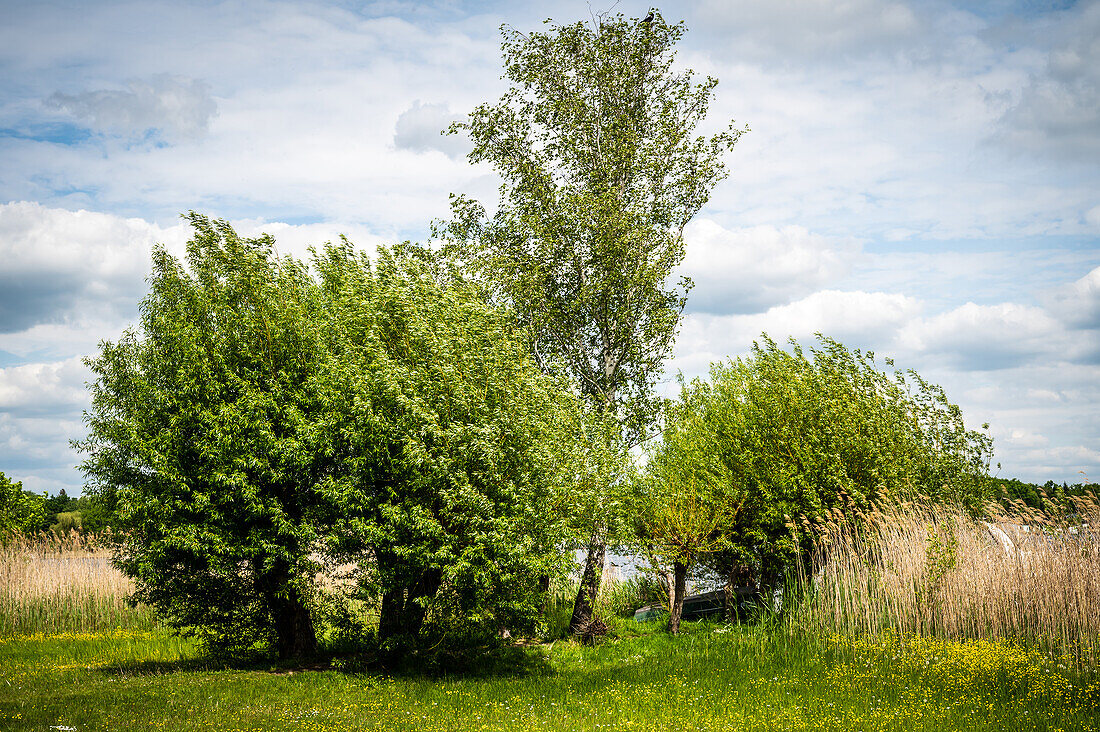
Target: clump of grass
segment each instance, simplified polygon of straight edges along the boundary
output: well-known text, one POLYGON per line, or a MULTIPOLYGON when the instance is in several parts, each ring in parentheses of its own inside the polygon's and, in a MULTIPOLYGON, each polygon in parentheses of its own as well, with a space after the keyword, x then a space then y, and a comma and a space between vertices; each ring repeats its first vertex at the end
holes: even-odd
POLYGON ((71 532, 64 534, 45 533, 31 536, 10 536, 0 544, 0 636, 94 632, 117 628, 149 628, 156 624, 151 609, 144 607, 131 607, 126 599, 133 589, 131 581, 111 564, 109 550, 103 538, 71 532))
POLYGON ((811 588, 791 616, 794 626, 812 633, 877 636, 884 632, 950 639, 1011 639, 1085 665, 1095 665, 1100 655, 1100 505, 1093 496, 1075 501, 1074 510, 1059 517, 1032 511, 1019 515, 999 515, 978 521, 960 509, 909 504, 881 508, 848 521, 837 515, 821 538, 807 585, 811 588), (1007 545, 993 529, 1001 530, 1011 543, 1007 545))
MULTIPOLYGON (((595 614, 614 631, 639 608, 647 604, 667 603, 667 595, 662 596, 662 591, 656 582, 645 576, 634 576, 622 582, 609 573, 605 571, 595 605, 595 614)), ((574 605, 579 586, 577 580, 566 580, 552 584, 544 607, 543 624, 540 635, 546 640, 556 640, 567 636, 574 605)))

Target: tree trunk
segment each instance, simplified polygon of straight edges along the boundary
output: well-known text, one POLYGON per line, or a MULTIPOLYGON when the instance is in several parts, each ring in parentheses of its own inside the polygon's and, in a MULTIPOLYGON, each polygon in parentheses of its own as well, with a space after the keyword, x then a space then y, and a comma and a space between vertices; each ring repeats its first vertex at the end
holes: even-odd
POLYGON ((429 569, 421 574, 410 586, 402 586, 390 589, 383 594, 381 603, 378 634, 381 641, 401 635, 414 636, 420 632, 426 616, 426 609, 419 600, 434 596, 438 590, 442 580, 442 572, 436 569, 429 569))
POLYGON ((593 618, 593 613, 603 571, 606 551, 606 543, 601 535, 597 534, 593 536, 587 550, 585 567, 583 572, 570 623, 569 629, 570 633, 575 634, 588 622, 593 618))
POLYGON ((679 630, 686 590, 686 586, 687 564, 678 561, 674 563, 674 584, 672 602, 668 624, 668 632, 674 635, 678 634, 679 630))
POLYGON ((401 633, 402 618, 404 611, 404 588, 389 589, 383 594, 380 611, 378 634, 380 640, 387 640, 401 633))
POLYGON ((313 656, 317 651, 317 640, 314 626, 309 609, 297 588, 287 580, 285 586, 285 594, 281 593, 271 597, 270 604, 275 625, 277 652, 280 660, 313 656))
POLYGON ((540 575, 538 581, 538 592, 541 599, 539 612, 541 616, 545 616, 548 610, 550 597, 549 596, 551 579, 549 575, 540 575))
POLYGON ((426 607, 418 600, 434 597, 442 581, 442 572, 437 569, 429 569, 424 572, 409 590, 404 605, 404 611, 402 621, 402 632, 412 635, 419 634, 426 616, 426 607))
POLYGON ((724 586, 723 603, 723 616, 725 621, 729 622, 734 620, 734 616, 737 611, 737 603, 735 599, 735 569, 730 569, 726 576, 726 581, 724 586))

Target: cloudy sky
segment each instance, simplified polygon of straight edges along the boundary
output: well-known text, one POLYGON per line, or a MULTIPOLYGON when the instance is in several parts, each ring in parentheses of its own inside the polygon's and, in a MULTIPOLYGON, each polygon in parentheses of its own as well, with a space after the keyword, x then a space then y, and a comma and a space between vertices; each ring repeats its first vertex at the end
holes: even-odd
MULTIPOLYGON (((1100 480, 1100 2, 804 0, 708 1, 661 5, 664 17, 687 23, 678 62, 721 80, 707 127, 719 130, 732 119, 752 128, 727 158, 731 173, 687 230, 685 271, 696 280, 670 372, 703 373, 711 361, 744 353, 759 333, 808 342, 817 331, 895 360, 945 387, 973 427, 989 422, 1002 476, 1038 481, 1100 480)), ((590 18, 590 3, 433 2, 351 2, 0 0, 0 345, 0 470, 32 490, 78 492, 82 481, 68 440, 82 436, 88 372, 80 360, 135 320, 154 241, 179 252, 189 235, 178 214, 191 209, 230 220, 243 232, 271 231, 283 252, 298 253, 343 233, 360 246, 426 237, 429 221, 446 215, 448 192, 466 192, 492 201, 497 185, 491 171, 465 162, 465 141, 437 134, 453 119, 501 94, 499 26, 536 29, 551 12, 559 23, 590 18)), ((614 11, 641 17, 649 6, 623 0, 614 11)))

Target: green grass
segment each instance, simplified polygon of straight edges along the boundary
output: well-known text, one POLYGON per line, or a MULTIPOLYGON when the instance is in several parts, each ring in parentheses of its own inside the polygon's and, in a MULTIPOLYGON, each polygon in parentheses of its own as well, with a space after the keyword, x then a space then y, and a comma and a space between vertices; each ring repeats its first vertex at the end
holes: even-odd
POLYGON ((349 730, 689 730, 1094 730, 1100 717, 1100 682, 1095 670, 1081 675, 1051 659, 1006 643, 982 641, 961 643, 885 636, 867 641, 809 642, 757 627, 685 624, 685 634, 675 638, 656 632, 659 625, 617 623, 618 638, 591 649, 564 640, 526 651, 533 656, 521 674, 434 678, 273 667, 225 668, 200 658, 196 646, 160 631, 121 630, 112 633, 10 638, 0 641, 0 729, 41 730, 63 726, 83 730, 349 730))
POLYGON ((52 594, 22 598, 17 602, 10 602, 0 596, 0 638, 41 633, 49 634, 106 632, 119 627, 137 630, 151 630, 159 624, 153 610, 146 606, 130 607, 117 597, 96 595, 75 589, 56 592, 52 594))

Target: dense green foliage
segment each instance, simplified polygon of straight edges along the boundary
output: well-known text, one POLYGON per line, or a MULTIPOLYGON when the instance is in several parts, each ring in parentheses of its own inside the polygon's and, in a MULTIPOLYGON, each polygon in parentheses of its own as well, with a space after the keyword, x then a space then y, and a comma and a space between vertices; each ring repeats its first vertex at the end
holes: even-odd
POLYGON ((807 354, 795 342, 787 352, 768 339, 754 345, 750 357, 712 365, 709 381, 700 379, 682 385, 681 397, 669 407, 662 441, 652 462, 654 476, 685 486, 681 465, 710 465, 696 458, 702 445, 716 463, 705 487, 710 501, 727 505, 726 524, 720 528, 731 546, 713 559, 725 575, 748 566, 756 577, 770 583, 808 546, 813 526, 837 511, 848 513, 867 508, 876 498, 921 496, 978 507, 984 497, 991 447, 990 437, 965 427, 958 407, 948 402, 942 389, 913 374, 880 372, 872 354, 849 350, 835 341, 819 336, 818 345, 807 354))
POLYGON ((21 482, 13 482, 0 471, 0 540, 6 534, 34 532, 40 529, 46 518, 45 497, 23 490, 21 482))
POLYGON ((503 628, 531 631, 540 601, 541 577, 560 574, 563 560, 560 547, 566 514, 562 489, 579 415, 565 386, 543 375, 532 362, 510 314, 485 306, 478 290, 457 280, 443 284, 414 258, 381 254, 375 267, 346 247, 328 249, 319 262, 332 353, 326 441, 338 468, 324 488, 341 499, 333 546, 344 559, 364 558, 362 583, 369 596, 380 598, 380 634, 387 642, 401 644, 411 635, 494 633, 503 628))
POLYGON ((507 315, 489 309, 473 288, 438 281, 413 257, 382 251, 376 268, 346 245, 328 248, 317 259, 320 281, 300 261, 275 256, 271 238, 242 239, 227 225, 192 214, 186 268, 162 249, 155 250, 150 292, 143 302, 140 334, 131 330, 88 363, 96 375, 84 466, 94 492, 115 496, 123 534, 118 565, 137 582, 136 599, 154 606, 170 624, 229 651, 271 646, 282 657, 310 654, 317 645, 311 606, 320 561, 329 556, 362 563, 367 599, 381 602, 382 636, 417 636, 427 615, 439 621, 458 618, 473 626, 519 621, 533 614, 532 578, 549 571, 558 552, 555 477, 564 466, 553 459, 553 447, 570 424, 571 400, 532 364, 507 315))
POLYGON ((1014 478, 1002 478, 990 476, 986 482, 989 493, 1009 511, 1020 509, 1021 505, 1031 509, 1056 512, 1069 509, 1067 499, 1085 496, 1090 488, 1096 489, 1086 481, 1075 484, 1064 482, 1060 484, 1050 479, 1043 484, 1030 483, 1014 478))
POLYGON ((689 573, 703 558, 738 548, 733 534, 739 518, 741 499, 728 468, 721 459, 723 449, 719 442, 720 437, 699 421, 704 418, 702 413, 681 409, 671 443, 667 448, 659 447, 652 454, 644 477, 636 482, 633 504, 636 538, 653 561, 672 570, 669 627, 670 633, 677 634, 686 591, 686 580, 689 573))
POLYGON ((93 492, 116 492, 124 535, 118 565, 137 582, 136 598, 156 608, 170 624, 199 634, 218 647, 275 644, 282 656, 312 651, 316 641, 307 606, 314 566, 309 556, 332 522, 332 504, 319 485, 331 468, 318 426, 324 410, 317 377, 324 355, 318 293, 304 266, 288 258, 276 259, 271 238, 241 239, 228 225, 193 214, 188 217, 196 233, 187 246, 187 269, 161 247, 154 250, 150 292, 141 305, 141 333, 130 330, 87 362, 98 378, 91 386, 93 403, 86 418, 90 436, 79 446, 89 454, 83 466, 93 492))
POLYGON ((505 26, 503 47, 505 78, 512 86, 497 103, 477 106, 467 123, 456 124, 451 131, 466 131, 475 143, 470 162, 489 162, 504 179, 499 204, 491 218, 480 203, 464 196, 453 197, 453 219, 443 233, 454 243, 453 252, 487 286, 494 297, 509 304, 530 334, 541 365, 562 364, 592 406, 615 414, 630 443, 638 440, 648 429, 657 408, 652 388, 671 349, 688 283, 672 286, 667 282, 684 255, 682 231, 726 173, 720 158, 742 134, 733 128, 711 137, 693 136, 695 126, 705 118, 716 79, 694 83, 691 71, 674 71, 675 46, 684 31, 656 14, 651 24, 620 16, 600 18, 594 29, 581 22, 526 34, 505 26))
POLYGON ((110 494, 103 495, 91 494, 74 497, 68 496, 65 490, 61 489, 58 494, 45 498, 45 517, 43 529, 47 528, 56 533, 62 533, 71 530, 93 534, 112 529, 116 525, 113 498, 110 494))
MULTIPOLYGON (((682 229, 706 202, 714 186, 727 174, 721 160, 743 131, 733 128, 709 137, 694 135, 695 126, 705 119, 716 79, 695 82, 691 71, 674 70, 675 47, 684 30, 654 13, 650 23, 607 14, 595 17, 591 27, 581 22, 526 34, 504 26, 504 77, 511 86, 497 103, 475 107, 468 122, 455 124, 450 131, 468 133, 474 144, 469 161, 490 163, 503 180, 499 202, 491 217, 481 203, 464 196, 452 197, 452 220, 440 233, 448 242, 447 250, 487 289, 492 300, 509 305, 528 334, 535 357, 544 369, 562 368, 573 381, 589 409, 615 424, 601 453, 621 452, 644 439, 659 408, 653 388, 672 349, 689 281, 668 282, 684 255, 682 229)), ((588 523, 581 542, 589 547, 584 580, 577 602, 577 623, 590 617, 606 543, 621 518, 613 510, 623 504, 613 495, 627 476, 610 471, 599 491, 584 491, 591 501, 581 514, 588 523)), ((627 461, 595 459, 603 466, 627 461)))

